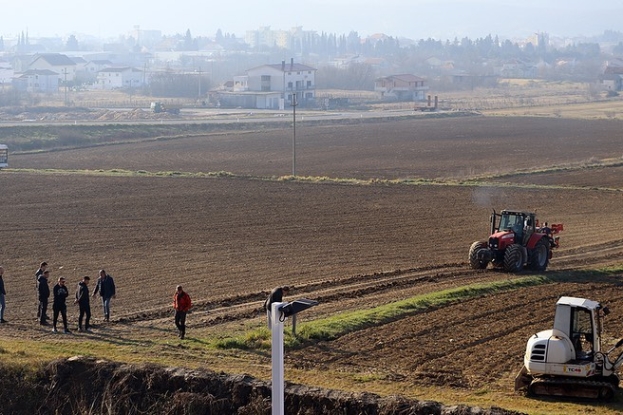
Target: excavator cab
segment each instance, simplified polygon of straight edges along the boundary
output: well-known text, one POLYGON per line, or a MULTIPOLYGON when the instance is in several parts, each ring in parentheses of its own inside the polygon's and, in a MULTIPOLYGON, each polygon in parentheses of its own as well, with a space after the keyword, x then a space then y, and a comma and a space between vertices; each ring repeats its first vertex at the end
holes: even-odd
POLYGON ((595 338, 594 334, 596 330, 595 325, 599 320, 598 311, 595 312, 596 315, 587 309, 583 308, 573 308, 571 311, 571 322, 570 337, 575 349, 575 355, 577 360, 591 360, 594 352, 600 346, 594 344, 595 338))

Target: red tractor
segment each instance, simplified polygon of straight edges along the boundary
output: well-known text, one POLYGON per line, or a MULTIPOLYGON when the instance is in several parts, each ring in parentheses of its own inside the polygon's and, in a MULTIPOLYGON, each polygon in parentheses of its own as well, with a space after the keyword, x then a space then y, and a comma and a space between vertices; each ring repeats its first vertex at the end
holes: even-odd
POLYGON ((522 211, 504 210, 498 213, 494 210, 490 217, 491 229, 491 234, 488 241, 477 241, 472 244, 469 251, 469 262, 472 269, 485 269, 490 262, 494 268, 502 268, 508 272, 520 272, 526 267, 534 271, 545 271, 552 256, 552 249, 559 247, 559 237, 553 236, 563 230, 563 224, 552 224, 550 228, 546 222, 540 227, 535 213, 522 211))

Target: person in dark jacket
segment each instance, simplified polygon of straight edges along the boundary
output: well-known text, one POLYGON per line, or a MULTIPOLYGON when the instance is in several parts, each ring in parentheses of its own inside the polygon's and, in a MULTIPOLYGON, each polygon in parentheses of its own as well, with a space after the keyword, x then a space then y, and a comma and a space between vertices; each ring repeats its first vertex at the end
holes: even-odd
POLYGON ((74 304, 78 304, 79 308, 78 331, 91 333, 90 326, 90 322, 91 314, 90 305, 89 290, 88 285, 90 280, 90 276, 84 276, 78 284, 75 296, 74 304), (84 331, 83 328, 83 318, 84 320, 84 331))
POLYGON ((35 280, 37 284, 38 280, 38 279, 43 273, 47 268, 48 264, 44 261, 45 262, 41 262, 39 267, 35 274, 35 280))
POLYGON ((178 285, 174 294, 173 299, 173 306, 175 310, 175 324, 179 332, 180 339, 184 339, 185 335, 185 330, 186 326, 185 324, 187 312, 190 310, 192 304, 190 296, 185 292, 183 290, 182 286, 178 285))
POLYGON ((38 278, 38 305, 39 303, 38 312, 38 316, 40 325, 49 325, 48 321, 47 311, 49 298, 50 294, 49 282, 50 270, 45 270, 38 278))
POLYGON ((281 287, 277 287, 271 291, 270 295, 266 300, 264 304, 264 308, 267 312, 268 326, 271 327, 271 308, 273 303, 279 302, 283 302, 283 295, 288 293, 290 290, 290 286, 285 286, 281 287))
POLYGON ((6 307, 5 300, 6 292, 4 284, 3 276, 4 270, 2 266, 0 266, 0 323, 7 323, 7 322, 4 318, 5 309, 6 307))
MULTIPOLYGON (((41 262, 39 267, 35 273, 35 290, 37 294, 37 304, 38 302, 39 295, 38 292, 38 288, 39 278, 46 270, 48 266, 47 262, 43 261, 45 262, 41 262)), ((37 320, 40 320, 41 316, 39 314, 39 307, 38 305, 37 314, 37 320)), ((47 316, 44 318, 47 319, 47 316)))
POLYGON ((67 311, 66 300, 69 295, 69 291, 65 284, 65 277, 59 277, 58 282, 53 288, 53 332, 57 332, 57 324, 59 313, 61 314, 63 321, 64 333, 70 333, 67 322, 67 311))
POLYGON ((105 270, 101 269, 99 272, 99 277, 95 288, 93 292, 93 297, 95 297, 98 291, 102 299, 103 309, 105 321, 110 321, 110 302, 112 298, 115 298, 116 292, 115 284, 113 279, 110 275, 106 274, 105 270))

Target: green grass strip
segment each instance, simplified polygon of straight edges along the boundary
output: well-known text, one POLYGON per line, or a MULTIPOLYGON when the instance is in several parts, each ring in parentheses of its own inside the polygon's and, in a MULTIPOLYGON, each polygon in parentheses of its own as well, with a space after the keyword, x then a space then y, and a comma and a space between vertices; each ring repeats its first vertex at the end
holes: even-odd
POLYGON ((195 172, 165 171, 151 172, 144 170, 133 171, 124 169, 94 170, 68 169, 14 169, 8 168, 3 170, 9 173, 24 173, 58 175, 119 176, 130 177, 192 178, 224 178, 253 180, 325 184, 323 183, 349 185, 383 185, 387 186, 400 185, 456 186, 463 187, 519 188, 526 189, 557 189, 576 190, 621 191, 621 189, 615 188, 594 187, 561 185, 547 185, 497 182, 488 182, 480 180, 448 180, 415 178, 403 179, 376 179, 334 178, 323 176, 269 176, 263 177, 237 174, 225 171, 207 172, 195 172))
MULTIPOLYGON (((294 347, 307 341, 332 340, 349 333, 398 320, 426 309, 443 306, 457 301, 469 299, 488 294, 506 291, 524 287, 547 284, 553 281, 543 276, 529 276, 515 279, 508 279, 485 283, 474 284, 416 296, 369 309, 363 310, 349 311, 325 318, 316 320, 300 325, 296 337, 287 330, 284 335, 285 346, 294 347)), ((270 331, 266 328, 261 328, 247 333, 240 337, 224 339, 217 341, 216 347, 221 348, 261 349, 270 347, 270 331)))
MULTIPOLYGON (((510 279, 499 280, 485 283, 478 283, 420 295, 369 309, 343 312, 332 316, 300 324, 296 336, 292 335, 288 329, 284 333, 284 342, 286 347, 296 347, 304 343, 312 341, 326 341, 333 340, 349 333, 375 326, 386 324, 431 308, 443 307, 455 302, 479 297, 488 294, 498 293, 527 287, 543 285, 558 282, 566 282, 607 281, 614 275, 620 275, 623 271, 623 265, 599 270, 580 270, 556 272, 545 275, 534 275, 510 279)), ((215 342, 214 347, 226 349, 232 348, 247 349, 268 349, 271 345, 271 333, 267 328, 263 327, 256 330, 252 330, 241 336, 222 339, 215 342)))
POLYGON ((552 281, 543 276, 530 276, 514 279, 508 279, 485 283, 479 283, 426 294, 417 296, 366 310, 359 310, 345 313, 312 322, 301 326, 299 337, 298 341, 317 340, 333 340, 348 333, 391 322, 412 314, 428 309, 444 306, 454 302, 474 298, 487 294, 496 293, 526 287, 546 284, 552 281))
POLYGON ((516 279, 496 281, 487 283, 479 283, 416 296, 367 310, 361 310, 345 313, 314 322, 301 327, 301 336, 306 339, 315 339, 330 340, 341 336, 347 333, 394 321, 405 316, 427 309, 444 306, 457 301, 469 299, 481 296, 485 294, 495 293, 525 287, 545 284, 551 281, 544 276, 529 276, 516 279))

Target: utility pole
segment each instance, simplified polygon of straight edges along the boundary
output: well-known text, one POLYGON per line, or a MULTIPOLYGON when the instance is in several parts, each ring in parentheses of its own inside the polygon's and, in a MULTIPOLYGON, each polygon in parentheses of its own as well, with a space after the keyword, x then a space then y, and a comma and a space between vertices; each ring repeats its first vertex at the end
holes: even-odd
POLYGON ((199 74, 198 83, 198 100, 201 101, 201 67, 199 67, 198 70, 198 76, 199 74))
POLYGON ((283 84, 282 96, 282 100, 283 102, 279 107, 280 110, 285 110, 286 96, 286 79, 285 64, 285 60, 283 60, 282 63, 283 84))
POLYGON ((67 86, 67 68, 64 68, 63 72, 64 76, 64 88, 65 86, 64 93, 64 103, 66 107, 68 104, 68 98, 67 93, 68 95, 67 86))
POLYGON ((293 119, 293 137, 292 152, 293 150, 292 159, 292 176, 296 178, 296 108, 297 104, 296 97, 296 92, 292 94, 293 119))

